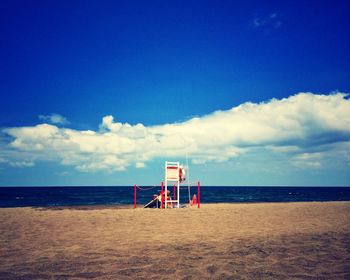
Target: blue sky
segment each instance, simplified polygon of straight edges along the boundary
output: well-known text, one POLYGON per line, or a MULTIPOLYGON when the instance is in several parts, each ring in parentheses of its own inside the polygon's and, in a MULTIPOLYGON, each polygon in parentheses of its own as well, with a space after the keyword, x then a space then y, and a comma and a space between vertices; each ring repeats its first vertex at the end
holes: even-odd
POLYGON ((195 1, 5 1, 0 6, 0 94, 0 185, 105 185, 156 184, 162 179, 164 159, 184 161, 188 155, 192 179, 201 178, 204 185, 350 185, 350 108, 348 95, 350 91, 350 68, 349 3, 344 1, 282 1, 195 1))

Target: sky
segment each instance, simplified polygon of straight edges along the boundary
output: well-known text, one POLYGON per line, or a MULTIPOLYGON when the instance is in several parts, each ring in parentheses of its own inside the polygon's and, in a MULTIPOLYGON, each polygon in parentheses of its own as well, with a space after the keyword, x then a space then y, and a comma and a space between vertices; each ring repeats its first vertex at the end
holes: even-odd
POLYGON ((350 5, 348 1, 151 1, 2 1, 0 13, 0 186, 76 186, 99 185, 107 186, 142 185, 158 185, 164 176, 164 161, 169 160, 189 164, 189 180, 193 182, 200 179, 203 185, 258 186, 350 186, 350 18, 350 5))

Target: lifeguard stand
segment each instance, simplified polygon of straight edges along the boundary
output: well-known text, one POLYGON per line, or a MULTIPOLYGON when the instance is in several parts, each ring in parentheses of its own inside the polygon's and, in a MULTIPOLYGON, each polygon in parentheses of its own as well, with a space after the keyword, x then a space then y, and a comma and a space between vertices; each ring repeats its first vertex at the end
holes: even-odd
MULTIPOLYGON (((180 183, 186 180, 185 175, 185 169, 181 166, 179 162, 173 162, 165 161, 165 178, 164 182, 161 182, 161 189, 160 194, 154 195, 152 200, 143 207, 146 208, 158 208, 158 202, 161 201, 161 208, 168 208, 168 204, 176 208, 180 208, 180 183), (170 199, 170 196, 167 196, 168 188, 170 186, 169 183, 173 186, 173 199, 170 199)), ((200 208, 200 180, 197 184, 198 190, 196 203, 193 202, 194 198, 191 201, 190 196, 190 184, 188 181, 188 186, 189 204, 192 205, 197 204, 198 208, 200 208)), ((134 184, 134 208, 138 207, 137 206, 137 189, 142 190, 148 190, 158 187, 154 186, 149 188, 142 188, 134 184)))
POLYGON ((165 199, 164 203, 164 207, 167 208, 169 202, 170 203, 175 206, 173 207, 179 208, 180 206, 180 163, 178 162, 172 162, 166 161, 165 164, 165 185, 164 183, 165 191, 165 196, 164 194, 165 199), (176 188, 176 198, 170 199, 167 197, 167 193, 169 184, 167 183, 173 183, 176 188))

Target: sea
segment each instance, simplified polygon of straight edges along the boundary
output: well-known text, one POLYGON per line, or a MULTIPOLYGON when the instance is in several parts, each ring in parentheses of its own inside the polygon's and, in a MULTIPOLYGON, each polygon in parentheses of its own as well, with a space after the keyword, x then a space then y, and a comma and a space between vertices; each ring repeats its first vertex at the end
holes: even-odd
MULTIPOLYGON (((133 205, 134 201, 134 186, 116 187, 95 186, 83 187, 56 187, 0 187, 0 207, 36 207, 59 206, 78 206, 101 205, 129 205, 133 205)), ((228 186, 224 187, 220 186, 206 186, 200 188, 200 197, 201 203, 246 203, 269 202, 294 202, 317 201, 350 201, 350 187, 250 187, 228 186)), ((137 204, 142 206, 150 201, 154 195, 160 191, 161 187, 138 187, 136 193, 136 200, 137 204)), ((180 203, 186 204, 194 194, 198 195, 198 191, 197 187, 190 187, 190 196, 187 187, 182 187, 180 193, 180 203)), ((171 186, 170 190, 173 191, 171 186)))

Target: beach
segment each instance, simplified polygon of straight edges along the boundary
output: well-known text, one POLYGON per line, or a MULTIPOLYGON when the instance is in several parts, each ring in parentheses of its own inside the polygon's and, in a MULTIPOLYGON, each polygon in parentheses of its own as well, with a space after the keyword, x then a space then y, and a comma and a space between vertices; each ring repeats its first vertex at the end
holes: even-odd
POLYGON ((147 209, 127 207, 99 207, 0 208, 0 279, 350 279, 350 202, 298 202, 293 203, 211 204, 202 204, 200 209, 195 207, 179 209, 147 209))

